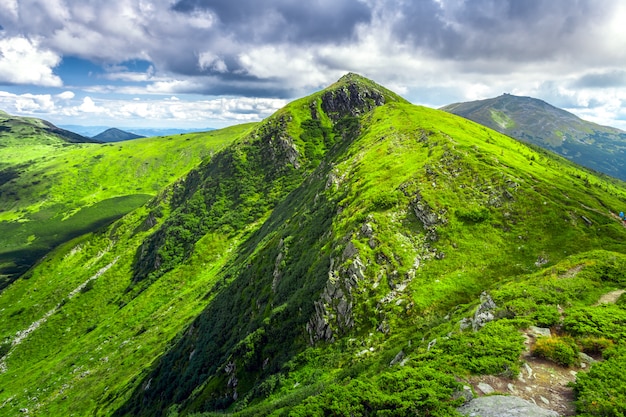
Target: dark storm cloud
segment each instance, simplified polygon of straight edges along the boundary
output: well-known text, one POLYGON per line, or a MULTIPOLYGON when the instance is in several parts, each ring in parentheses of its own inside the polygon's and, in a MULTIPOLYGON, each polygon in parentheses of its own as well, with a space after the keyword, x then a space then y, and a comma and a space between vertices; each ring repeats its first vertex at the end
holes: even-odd
POLYGON ((587 74, 579 78, 579 79, 572 83, 572 87, 577 88, 603 88, 622 87, 626 87, 626 71, 618 70, 604 72, 587 74))
POLYGON ((608 15, 614 3, 589 0, 454 0, 443 2, 431 0, 422 0, 413 2, 394 1, 396 7, 401 11, 394 27, 394 33, 399 40, 406 40, 440 58, 467 59, 496 58, 515 61, 545 59, 563 52, 563 48, 580 38, 590 24, 594 22, 595 18, 608 15))
POLYGON ((253 42, 302 42, 306 43, 339 42, 352 38, 356 25, 370 22, 372 12, 365 3, 355 0, 320 0, 303 3, 286 0, 275 1, 267 0, 180 0, 171 7, 177 12, 189 14, 199 11, 209 11, 217 17, 221 30, 253 42))

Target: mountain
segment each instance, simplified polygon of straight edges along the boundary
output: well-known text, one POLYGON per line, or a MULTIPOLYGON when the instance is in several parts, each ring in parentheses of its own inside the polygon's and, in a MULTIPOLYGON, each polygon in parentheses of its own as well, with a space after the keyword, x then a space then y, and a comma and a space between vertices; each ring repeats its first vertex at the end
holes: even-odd
POLYGON ((583 120, 568 112, 537 99, 506 94, 494 98, 470 102, 450 104, 441 109, 469 119, 520 140, 537 145, 557 153, 579 164, 626 181, 626 132, 610 127, 603 126, 583 120))
MULTIPOLYGON (((213 128, 195 128, 191 129, 173 128, 157 128, 135 127, 124 127, 123 130, 137 134, 145 137, 164 136, 171 136, 179 134, 183 134, 210 131, 215 129, 213 128)), ((92 137, 110 128, 109 126, 93 126, 71 125, 64 125, 60 127, 82 134, 81 135, 92 137)))
POLYGON ((20 145, 41 144, 66 143, 92 143, 97 141, 58 127, 47 121, 35 118, 13 116, 0 110, 0 146, 4 147, 16 144, 20 145))
POLYGON ((0 323, 0 408, 5 415, 88 415, 144 416, 379 415, 450 416, 473 393, 486 394, 485 383, 502 390, 573 412, 572 394, 581 413, 616 416, 625 406, 626 381, 618 370, 626 361, 624 325, 626 314, 623 300, 626 230, 618 214, 626 204, 626 187, 622 182, 599 177, 565 159, 446 112, 413 105, 383 87, 358 75, 348 74, 328 88, 291 103, 262 122, 225 134, 230 143, 159 193, 152 200, 106 227, 55 248, 45 259, 0 293, 0 323), (578 371, 573 388, 549 382, 558 376, 575 380, 570 371, 578 371), (580 366, 579 351, 594 357, 596 364, 580 366), (527 368, 542 377, 531 380, 527 368), (555 336, 536 339, 536 332, 555 336))
POLYGON ((116 142, 135 139, 141 138, 145 136, 143 136, 132 133, 115 128, 110 128, 94 136, 93 135, 93 139, 101 142, 116 142))
POLYGON ((147 137, 158 136, 170 136, 179 134, 183 134, 199 132, 205 132, 210 131, 215 129, 210 127, 198 128, 185 129, 179 128, 144 128, 139 127, 137 128, 131 128, 127 129, 133 132, 147 137))

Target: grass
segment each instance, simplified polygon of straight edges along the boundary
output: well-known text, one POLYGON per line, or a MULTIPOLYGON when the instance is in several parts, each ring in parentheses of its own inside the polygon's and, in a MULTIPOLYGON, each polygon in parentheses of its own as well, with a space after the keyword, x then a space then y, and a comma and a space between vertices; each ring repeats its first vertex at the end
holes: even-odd
POLYGON ((168 185, 239 136, 251 128, 249 124, 215 131, 155 138, 140 139, 112 144, 69 144, 65 143, 41 144, 5 148, 0 151, 13 155, 5 162, 13 164, 4 170, 9 180, 0 185, 0 274, 4 278, 0 288, 33 265, 36 260, 57 245, 83 233, 95 230, 140 206, 168 185))
POLYGON ((373 414, 384 415, 452 415, 457 402, 452 395, 469 375, 488 373, 513 377, 518 370, 522 343, 517 329, 530 325, 561 325, 580 347, 619 345, 623 337, 619 329, 623 306, 593 307, 600 295, 623 286, 626 228, 610 214, 620 212, 626 203, 625 185, 597 176, 565 160, 449 114, 405 103, 357 77, 362 97, 373 97, 372 89, 387 94, 387 104, 370 110, 369 105, 342 114, 323 111, 324 101, 348 92, 347 79, 328 90, 295 102, 258 126, 234 130, 242 134, 230 145, 150 201, 104 229, 63 244, 0 294, 0 313, 11 320, 0 320, 0 345, 7 371, 0 374, 0 403, 8 414, 27 407, 33 415, 328 415, 373 414), (484 290, 496 301, 495 320, 476 332, 460 329, 459 321, 472 318, 484 290), (44 317, 38 328, 8 350, 16 334, 44 317), (322 321, 322 334, 313 331, 322 321))

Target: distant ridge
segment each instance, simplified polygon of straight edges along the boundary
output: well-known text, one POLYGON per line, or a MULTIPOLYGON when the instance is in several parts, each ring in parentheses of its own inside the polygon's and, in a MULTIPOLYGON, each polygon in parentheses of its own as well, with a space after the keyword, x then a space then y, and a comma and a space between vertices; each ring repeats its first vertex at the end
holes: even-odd
POLYGON ((603 126, 581 119, 573 114, 535 98, 504 94, 498 97, 476 101, 450 104, 440 109, 466 118, 522 141, 537 145, 557 153, 581 165, 626 181, 626 166, 624 160, 626 149, 626 132, 612 127, 603 126))
MULTIPOLYGON (((167 136, 190 133, 211 131, 216 129, 211 127, 189 128, 157 128, 135 127, 123 127, 123 130, 146 137, 167 136)), ((71 125, 62 125, 62 128, 76 132, 84 136, 92 137, 112 127, 109 126, 93 126, 71 125)))
POLYGON ((146 137, 134 133, 115 128, 110 128, 93 137, 96 140, 102 142, 116 142, 135 139, 146 137))
POLYGON ((23 145, 36 143, 41 144, 62 143, 97 143, 97 140, 89 138, 68 130, 60 128, 46 120, 35 118, 14 116, 0 110, 0 144, 6 145, 17 144, 23 145))

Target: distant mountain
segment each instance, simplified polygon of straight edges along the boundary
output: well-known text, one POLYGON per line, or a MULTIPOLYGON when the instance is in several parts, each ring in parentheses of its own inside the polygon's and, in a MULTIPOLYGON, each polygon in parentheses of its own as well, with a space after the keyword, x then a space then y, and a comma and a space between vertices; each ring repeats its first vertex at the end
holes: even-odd
MULTIPOLYGON (((171 136, 171 135, 210 131, 215 129, 210 127, 204 128, 183 129, 181 128, 153 128, 131 127, 124 127, 122 130, 146 137, 165 136, 171 136)), ((71 125, 62 125, 63 128, 79 133, 84 136, 93 137, 112 127, 109 126, 93 126, 71 125)))
POLYGON ((21 146, 28 145, 45 145, 59 143, 97 143, 98 141, 58 127, 47 121, 36 118, 14 116, 0 110, 0 145, 4 147, 8 146, 17 145, 21 146))
POLYGON ((102 142, 116 142, 135 139, 146 137, 115 128, 110 128, 93 137, 96 140, 102 142))
POLYGON ((626 132, 615 128, 603 126, 581 119, 573 114, 538 99, 505 94, 498 97, 484 100, 451 104, 441 109, 464 117, 520 140, 551 150, 579 164, 626 181, 626 132))
POLYGON ((146 137, 163 136, 170 136, 179 134, 183 134, 199 132, 205 132, 214 130, 216 129, 208 127, 206 128, 185 129, 169 128, 128 128, 127 130, 131 131, 134 133, 142 135, 146 137))

